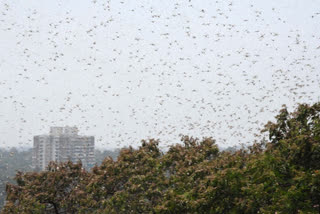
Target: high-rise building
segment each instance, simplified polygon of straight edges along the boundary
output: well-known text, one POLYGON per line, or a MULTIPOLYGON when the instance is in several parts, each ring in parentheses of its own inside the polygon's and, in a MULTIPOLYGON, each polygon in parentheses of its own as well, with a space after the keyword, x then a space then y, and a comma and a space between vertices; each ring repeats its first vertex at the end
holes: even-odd
POLYGON ((34 136, 33 149, 33 166, 35 170, 45 170, 48 165, 50 161, 63 162, 70 160, 70 161, 75 162, 81 160, 83 167, 87 169, 91 167, 95 164, 94 147, 94 136, 82 136, 78 135, 78 131, 77 127, 71 127, 67 126, 65 127, 50 127, 50 135, 42 135, 34 136))

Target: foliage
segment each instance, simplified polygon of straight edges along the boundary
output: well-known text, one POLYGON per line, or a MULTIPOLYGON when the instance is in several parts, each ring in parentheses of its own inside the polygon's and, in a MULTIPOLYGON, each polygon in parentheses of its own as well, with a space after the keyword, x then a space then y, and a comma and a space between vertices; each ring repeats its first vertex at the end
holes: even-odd
POLYGON ((2 213, 178 213, 320 213, 320 102, 311 106, 302 103, 295 112, 289 113, 284 106, 274 123, 269 122, 263 131, 269 132, 269 141, 254 144, 248 148, 235 151, 220 151, 212 138, 198 139, 182 135, 182 144, 172 145, 167 153, 162 153, 158 148, 159 141, 154 139, 143 141, 139 149, 127 148, 121 150, 117 160, 107 157, 100 166, 96 165, 89 173, 83 170, 80 163, 74 164, 70 162, 61 164, 51 163, 47 171, 38 173, 18 173, 16 177, 17 185, 7 184, 8 201, 2 213))
POLYGON ((5 149, 0 148, 0 210, 4 204, 5 198, 5 187, 8 182, 12 183, 16 182, 13 179, 18 170, 19 171, 30 171, 32 170, 31 166, 32 162, 32 149, 29 149, 21 151, 15 148, 5 149))
MULTIPOLYGON (((0 211, 3 206, 6 196, 5 191, 7 182, 15 184, 14 178, 18 170, 22 172, 32 171, 32 149, 27 149, 20 151, 14 147, 13 148, 7 149, 0 148, 0 211)), ((99 150, 95 150, 95 157, 96 163, 100 164, 106 156, 110 156, 116 158, 119 153, 119 150, 105 150, 103 151, 99 150)))

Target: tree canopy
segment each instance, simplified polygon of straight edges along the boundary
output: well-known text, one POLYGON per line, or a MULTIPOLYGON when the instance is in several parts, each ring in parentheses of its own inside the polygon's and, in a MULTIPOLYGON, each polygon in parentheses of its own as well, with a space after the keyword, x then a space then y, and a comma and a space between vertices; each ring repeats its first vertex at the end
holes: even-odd
POLYGON ((277 116, 275 122, 268 122, 263 132, 268 132, 269 137, 266 141, 255 143, 251 146, 234 151, 219 151, 214 139, 210 138, 199 139, 187 136, 181 136, 182 144, 173 144, 165 154, 159 150, 159 141, 154 139, 144 140, 138 150, 131 147, 122 149, 116 161, 107 156, 101 165, 97 165, 89 172, 85 171, 79 163, 50 163, 47 171, 22 173, 18 172, 15 179, 18 184, 8 184, 6 188, 7 194, 7 202, 2 212, 7 213, 320 213, 320 102, 313 105, 300 104, 294 113, 289 113, 285 105, 277 116))

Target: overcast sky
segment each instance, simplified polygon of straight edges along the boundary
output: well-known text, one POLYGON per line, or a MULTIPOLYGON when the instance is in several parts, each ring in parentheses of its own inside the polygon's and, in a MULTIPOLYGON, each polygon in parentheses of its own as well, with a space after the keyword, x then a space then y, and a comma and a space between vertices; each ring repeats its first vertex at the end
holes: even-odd
POLYGON ((140 144, 141 139, 160 138, 162 147, 179 142, 179 133, 199 137, 212 136, 220 146, 230 146, 250 143, 263 136, 256 136, 267 121, 272 120, 284 103, 291 109, 298 103, 315 103, 320 97, 320 0, 242 0, 230 1, 194 0, 185 1, 171 0, 146 1, 140 0, 89 1, 79 0, 1 0, 0 8, 0 146, 32 146, 33 135, 48 134, 50 126, 78 125, 81 135, 95 135, 97 147, 112 148, 140 144))

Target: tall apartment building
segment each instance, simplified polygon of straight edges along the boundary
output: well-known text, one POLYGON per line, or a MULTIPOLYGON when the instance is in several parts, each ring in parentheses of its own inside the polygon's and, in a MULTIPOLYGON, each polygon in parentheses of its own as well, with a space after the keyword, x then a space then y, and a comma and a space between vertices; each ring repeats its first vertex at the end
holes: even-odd
POLYGON ((75 163, 79 160, 81 160, 83 167, 87 169, 91 167, 95 164, 94 147, 94 136, 82 136, 78 135, 78 131, 77 127, 71 127, 67 126, 65 127, 50 127, 50 135, 42 135, 34 136, 33 149, 33 166, 35 170, 45 170, 48 165, 50 161, 63 162, 70 160, 75 163))

